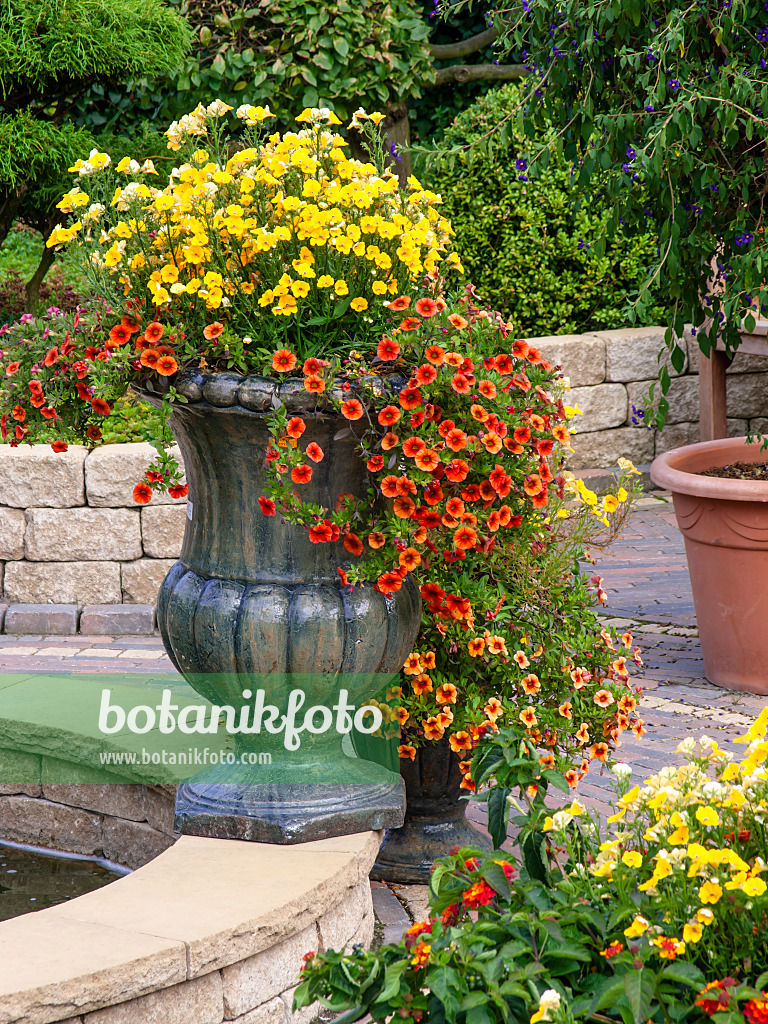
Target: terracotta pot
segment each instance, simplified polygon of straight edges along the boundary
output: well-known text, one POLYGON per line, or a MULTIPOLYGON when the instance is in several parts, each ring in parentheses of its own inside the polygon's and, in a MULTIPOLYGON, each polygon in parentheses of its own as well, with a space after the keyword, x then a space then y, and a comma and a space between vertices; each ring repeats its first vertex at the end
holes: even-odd
POLYGON ((447 736, 437 742, 429 742, 417 749, 414 761, 401 758, 400 767, 406 790, 406 812, 404 826, 388 830, 371 874, 372 878, 383 881, 418 884, 428 884, 434 862, 439 858, 447 855, 452 847, 474 846, 492 850, 492 842, 466 819, 467 792, 461 789, 462 775, 459 768, 461 757, 452 751, 447 736))
MULTIPOLYGON (((340 688, 347 688, 350 702, 359 707, 385 679, 398 673, 415 638, 421 615, 420 591, 409 575, 391 600, 366 584, 344 589, 336 569, 351 563, 342 543, 312 544, 304 530, 262 513, 257 502, 264 486, 264 458, 269 438, 266 416, 276 398, 292 413, 304 414, 307 427, 301 443, 319 442, 325 454, 302 493, 304 500, 333 508, 340 491, 366 497, 368 484, 354 435, 334 436, 347 425, 331 408, 313 416, 317 401, 297 382, 225 373, 186 373, 174 382, 189 403, 175 405, 170 423, 183 455, 189 489, 188 517, 181 555, 159 590, 157 611, 158 625, 169 657, 195 690, 216 705, 244 705, 243 691, 264 689, 267 701, 285 714, 291 691, 299 687, 306 695, 305 707, 334 707, 340 688)), ((235 751, 270 752, 271 767, 212 769, 178 788, 176 827, 188 834, 289 843, 398 825, 403 821, 404 795, 400 777, 381 766, 345 755, 336 726, 320 735, 303 734, 300 750, 285 751, 282 734, 235 735, 235 751)))
POLYGON ((763 633, 768 627, 768 483, 701 476, 700 471, 739 462, 768 463, 768 449, 762 452, 760 443, 748 445, 744 437, 715 440, 678 448, 659 456, 651 466, 651 479, 657 486, 672 491, 678 526, 683 533, 706 675, 711 682, 735 690, 768 694, 768 676, 763 633))

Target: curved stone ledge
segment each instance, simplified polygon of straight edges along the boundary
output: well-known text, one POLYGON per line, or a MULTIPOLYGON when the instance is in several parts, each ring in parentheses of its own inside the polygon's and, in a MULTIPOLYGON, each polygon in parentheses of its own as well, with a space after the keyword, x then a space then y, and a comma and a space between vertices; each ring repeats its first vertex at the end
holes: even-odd
MULTIPOLYGON (((290 1004, 305 953, 372 941, 373 915, 368 874, 379 848, 380 833, 369 832, 291 847, 187 837, 132 874, 70 902, 0 924, 0 1024, 51 1024, 62 1021, 90 1024, 220 1024, 223 1020, 249 1024, 291 1024, 290 1004)), ((311 1007, 294 1015, 298 1024, 310 1020, 315 1012, 311 1007)))

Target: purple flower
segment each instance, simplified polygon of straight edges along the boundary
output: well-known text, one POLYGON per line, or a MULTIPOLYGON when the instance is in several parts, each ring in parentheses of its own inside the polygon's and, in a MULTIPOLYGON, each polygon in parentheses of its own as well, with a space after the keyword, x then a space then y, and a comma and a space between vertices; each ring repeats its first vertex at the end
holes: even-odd
POLYGON ((649 104, 647 104, 644 108, 646 112, 654 112, 655 109, 653 105, 649 104))
POLYGON ((528 165, 526 160, 522 158, 516 159, 516 167, 518 171, 522 172, 526 170, 528 165))
POLYGON ((762 42, 768 41, 768 28, 764 27, 757 31, 757 39, 762 42))
POLYGON ((34 320, 34 315, 29 313, 25 313, 20 316, 19 323, 26 324, 34 320))
POLYGON ((530 13, 530 5, 529 0, 522 0, 522 7, 524 12, 529 13, 530 13))
POLYGON ((678 80, 672 79, 668 81, 668 86, 670 90, 674 91, 680 88, 680 84, 678 80))
POLYGON ((631 145, 627 146, 626 155, 628 160, 633 160, 636 156, 636 152, 631 145))
POLYGON ((398 162, 402 162, 402 159, 397 152, 396 144, 393 142, 390 146, 389 151, 392 157, 398 162))

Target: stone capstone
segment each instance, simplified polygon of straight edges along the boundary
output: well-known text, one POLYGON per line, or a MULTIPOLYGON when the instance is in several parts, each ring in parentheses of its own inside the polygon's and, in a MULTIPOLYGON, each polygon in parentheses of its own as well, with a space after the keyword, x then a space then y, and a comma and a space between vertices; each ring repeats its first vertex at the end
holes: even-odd
POLYGON ((30 508, 26 510, 27 526, 25 541, 25 556, 30 561, 120 561, 137 559, 142 554, 139 512, 129 509, 101 509, 87 508, 67 510, 62 509, 30 508))
MULTIPOLYGON (((92 451, 85 460, 85 483, 88 505, 100 507, 118 507, 139 508, 138 504, 133 500, 133 491, 136 485, 145 479, 146 471, 156 456, 156 450, 147 442, 134 442, 117 445, 104 445, 92 451)), ((150 504, 186 504, 186 498, 174 499, 167 494, 154 493, 150 504)), ((179 448, 173 448, 170 453, 183 465, 179 448)))
POLYGON ((65 508, 85 505, 84 468, 87 451, 84 446, 70 446, 67 452, 54 453, 49 445, 23 445, 13 448, 5 444, 0 444, 0 504, 17 508, 40 507, 65 508))
POLYGON ((582 412, 570 422, 577 433, 600 431, 623 425, 627 417, 627 391, 623 384, 603 384, 598 386, 572 388, 564 397, 565 405, 578 407, 582 412))
POLYGON ((606 345, 602 337, 586 334, 584 335, 570 335, 552 336, 530 339, 530 343, 535 347, 540 349, 544 358, 554 365, 562 365, 564 374, 569 380, 572 387, 601 384, 605 380, 606 366, 606 345))
POLYGON ((319 949, 317 927, 312 925, 275 946, 222 970, 225 1015, 227 1019, 235 1018, 257 1007, 285 991, 297 981, 305 953, 319 949))

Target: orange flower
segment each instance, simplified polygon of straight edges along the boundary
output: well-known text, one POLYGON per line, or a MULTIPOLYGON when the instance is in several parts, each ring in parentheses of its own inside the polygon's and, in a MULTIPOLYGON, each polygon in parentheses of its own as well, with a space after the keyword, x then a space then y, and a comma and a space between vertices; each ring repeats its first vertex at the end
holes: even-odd
POLYGON ((140 358, 140 364, 147 367, 154 368, 158 359, 160 356, 159 352, 153 348, 143 349, 140 358))
POLYGON ((468 651, 471 657, 478 657, 483 654, 485 646, 485 640, 480 637, 472 639, 468 644, 468 651))
POLYGON ((164 326, 156 321, 148 325, 144 332, 145 339, 153 345, 160 340, 164 333, 164 326))
POLYGON ((391 361, 396 360, 400 352, 400 345, 394 340, 388 337, 383 336, 377 347, 377 357, 383 361, 391 361))
POLYGON ((647 731, 644 727, 643 721, 638 718, 630 729, 637 738, 641 738, 647 731))
POLYGON ((310 393, 321 393, 325 391, 326 387, 325 382, 318 376, 314 375, 310 375, 305 378, 304 383, 305 390, 310 393))
POLYGON ((474 419, 481 423, 486 422, 489 418, 489 414, 485 408, 477 404, 472 404, 470 407, 470 413, 474 419))
POLYGON ((310 541, 315 544, 324 543, 328 543, 332 541, 333 533, 331 526, 326 520, 321 523, 313 526, 309 528, 308 533, 310 541))
POLYGON ((555 758, 551 753, 547 753, 540 756, 539 761, 540 766, 546 769, 554 768, 555 764, 555 758))
POLYGON ((433 683, 431 677, 425 673, 421 673, 412 679, 412 686, 415 693, 419 696, 425 693, 432 692, 433 688, 433 683))
POLYGON ((429 318, 433 316, 439 311, 437 304, 433 299, 426 297, 418 299, 415 303, 415 309, 423 318, 429 318))
POLYGON ((297 364, 297 358, 290 350, 283 348, 274 353, 272 359, 272 365, 274 370, 281 373, 291 372, 297 364))
POLYGON ((388 594, 393 594, 398 592, 402 587, 402 577, 396 572, 387 572, 378 578, 376 585, 381 593, 388 594))
POLYGON ((408 317, 403 320, 399 326, 401 330, 410 331, 414 330, 420 327, 422 321, 415 317, 408 317))
POLYGON ((316 463, 320 462, 324 457, 324 453, 321 447, 315 442, 311 442, 306 449, 306 455, 316 463))
POLYGON ((322 360, 315 357, 308 357, 303 364, 302 371, 305 376, 315 375, 318 374, 323 367, 328 365, 327 361, 322 360))
POLYGON ((145 504, 149 503, 152 497, 152 489, 148 483, 144 482, 140 482, 135 487, 133 491, 133 501, 139 504, 145 504))
POLYGON ((422 721, 425 737, 431 740, 440 740, 443 736, 445 731, 445 727, 441 725, 436 716, 432 716, 422 721))
POLYGON ((490 721, 495 722, 502 713, 503 711, 503 707, 500 701, 496 698, 490 698, 483 710, 490 721))
POLYGON ((587 724, 582 722, 575 735, 575 737, 580 744, 585 745, 589 743, 590 737, 587 724))
POLYGON ((387 405, 381 409, 377 418, 379 423, 383 426, 391 426, 398 422, 402 416, 400 409, 393 405, 387 405))
POLYGON ((532 707, 527 707, 519 713, 519 720, 525 725, 527 729, 531 729, 538 724, 538 720, 532 707))
POLYGON ((561 716, 569 720, 571 720, 573 716, 572 713, 572 706, 571 702, 567 701, 558 707, 558 711, 561 716))
POLYGON ((531 474, 526 476, 523 483, 523 488, 526 494, 532 497, 540 494, 544 488, 543 482, 538 474, 531 474))
POLYGON ((513 656, 513 659, 520 669, 526 669, 530 664, 529 660, 525 654, 522 650, 518 650, 513 656))
POLYGON ((447 683, 439 686, 436 695, 436 701, 440 704, 455 704, 457 699, 457 690, 454 684, 447 683))
POLYGON ((294 416, 287 422, 286 432, 290 438, 298 438, 306 431, 306 425, 300 417, 294 416))
POLYGON ((417 384, 427 386, 435 381, 437 373, 433 366, 428 364, 424 364, 416 370, 415 379, 417 384))
POLYGON ((468 321, 462 316, 459 314, 456 313, 449 315, 448 319, 452 326, 457 329, 463 329, 468 325, 468 321))
POLYGON ((445 361, 445 351, 441 346, 432 344, 426 347, 425 352, 425 356, 429 362, 436 366, 442 365, 445 361))
POLYGON ((301 464, 293 468, 291 472, 291 478, 295 484, 307 484, 311 479, 313 471, 311 467, 305 464, 301 464))
POLYGON ((600 689, 593 695, 593 702, 598 706, 602 708, 608 707, 614 703, 614 697, 610 692, 604 689, 600 689))
POLYGON ((470 773, 466 773, 460 785, 460 789, 465 789, 472 792, 475 792, 476 788, 475 784, 472 779, 470 773))
POLYGON ((129 341, 132 333, 122 322, 116 325, 110 330, 109 339, 112 344, 117 347, 121 346, 129 341))
POLYGON ((357 420, 363 417, 364 411, 362 404, 356 399, 351 399, 342 403, 341 408, 342 415, 349 420, 357 420))
POLYGON ((540 680, 536 674, 532 673, 521 679, 521 684, 526 694, 530 695, 538 693, 541 688, 540 680))
POLYGON ((274 501, 263 496, 258 499, 259 506, 262 513, 267 516, 274 516, 276 513, 276 506, 274 501))
POLYGON ((422 669, 421 659, 418 653, 412 651, 408 656, 403 666, 403 672, 407 675, 417 675, 421 673, 422 669))
POLYGON ((603 742, 599 742, 592 745, 589 749, 590 758, 602 761, 606 761, 610 753, 609 745, 603 742))
POLYGON ((398 722, 400 726, 405 725, 408 720, 410 716, 409 712, 403 707, 399 707, 394 710, 394 717, 398 722))
POLYGON ((224 331, 224 326, 220 321, 216 321, 211 324, 206 326, 203 331, 203 335, 206 340, 212 340, 219 337, 224 331))
POLYGON ((413 458, 426 449, 426 445, 422 439, 414 436, 407 439, 403 445, 403 453, 406 457, 413 458))
POLYGON ((568 444, 570 438, 570 434, 566 427, 558 424, 552 428, 552 432, 555 439, 562 444, 568 444))
POLYGON ((580 773, 573 769, 570 769, 564 773, 564 778, 570 788, 575 789, 580 779, 580 773))
POLYGON ((160 356, 155 363, 155 368, 158 373, 163 376, 169 376, 175 373, 178 369, 178 364, 175 358, 172 355, 166 354, 160 356))
POLYGON ((466 750, 470 750, 472 747, 472 741, 468 732, 464 731, 458 731, 449 736, 449 744, 452 750, 456 753, 466 750))
POLYGON ((384 304, 390 309, 396 311, 401 311, 407 308, 410 304, 410 297, 404 296, 400 296, 392 301, 384 304))
POLYGON ((439 464, 439 456, 434 450, 425 448, 415 456, 415 462, 417 467, 421 470, 427 472, 432 472, 439 464))
POLYGON ((362 554, 364 550, 364 546, 362 541, 355 533, 348 533, 344 539, 344 548, 353 555, 358 556, 362 554))
POLYGON ((491 454, 496 454, 501 450, 503 443, 499 434, 494 431, 489 431, 483 438, 482 442, 487 451, 491 454))
POLYGON ((451 381, 451 386, 453 390, 459 394, 468 394, 471 390, 471 384, 468 377, 460 372, 454 375, 451 381))
POLYGON ((400 565, 408 571, 412 571, 421 564, 422 559, 420 554, 414 547, 407 547, 404 551, 400 552, 398 561, 400 565))
POLYGON ((386 542, 386 536, 381 532, 377 531, 369 532, 368 539, 368 544, 373 549, 380 549, 386 542))
POLYGON ((467 462, 461 459, 454 459, 445 466, 445 474, 448 479, 453 482, 461 482, 465 480, 469 472, 469 466, 467 462))
POLYGON ((412 499, 406 496, 400 495, 394 499, 393 510, 396 516, 400 518, 407 519, 411 518, 416 507, 412 499))
POLYGON ((477 542, 477 534, 475 530, 468 526, 461 526, 453 535, 454 546, 459 550, 468 550, 475 546, 477 542))
POLYGON ((411 410, 417 408, 422 402, 422 395, 418 388, 408 386, 400 391, 399 398, 400 405, 407 410, 411 410))
POLYGON ((398 748, 398 754, 401 759, 409 759, 414 762, 416 752, 416 748, 410 745, 402 744, 398 748))
POLYGON ((378 472, 383 468, 384 460, 382 456, 373 456, 367 460, 366 465, 370 472, 378 472))
POLYGON ((392 432, 387 432, 381 440, 381 448, 385 451, 391 450, 399 444, 399 436, 392 432))

